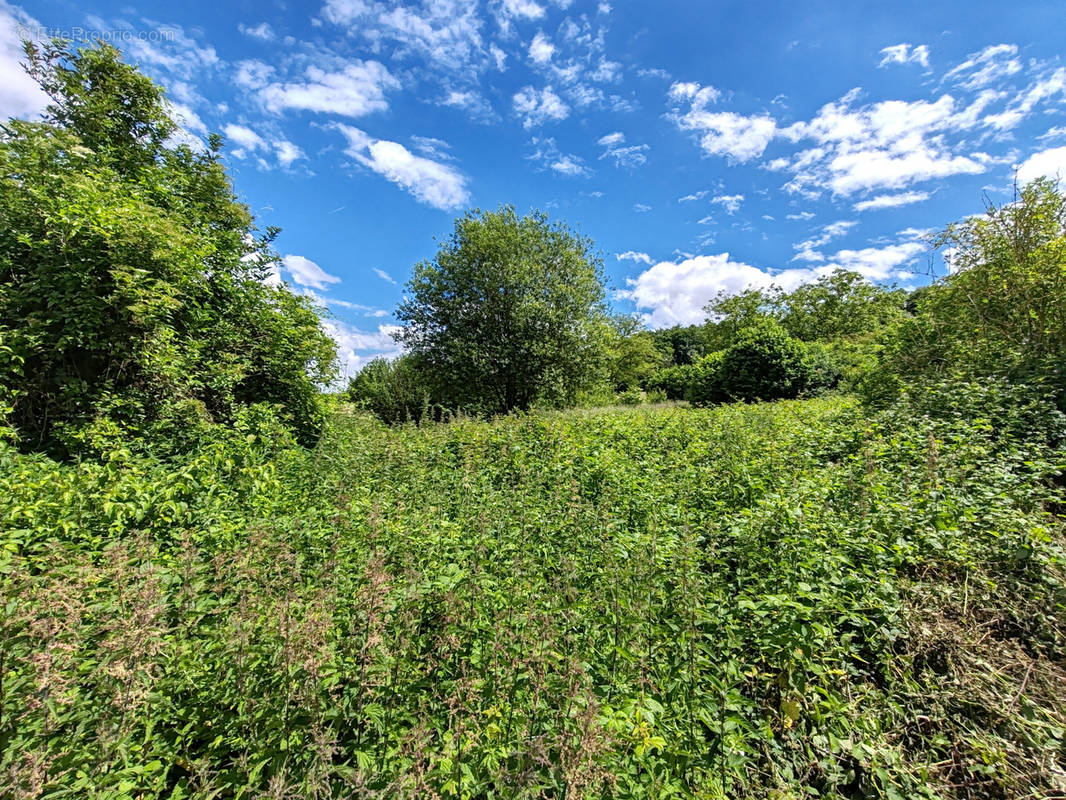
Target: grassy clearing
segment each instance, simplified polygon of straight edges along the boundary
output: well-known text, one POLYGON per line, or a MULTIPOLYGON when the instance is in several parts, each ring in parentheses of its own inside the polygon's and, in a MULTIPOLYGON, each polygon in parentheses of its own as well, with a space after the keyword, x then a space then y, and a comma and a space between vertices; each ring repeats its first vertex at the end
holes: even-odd
POLYGON ((1066 637, 1063 531, 1051 477, 1062 471, 1062 454, 1011 436, 999 422, 967 414, 937 422, 900 408, 872 418, 846 398, 703 409, 642 407, 390 429, 360 415, 339 415, 316 452, 277 446, 264 437, 216 442, 175 467, 132 459, 66 466, 0 449, 3 590, 0 791, 5 796, 200 797, 1049 797, 1064 792, 1066 637))

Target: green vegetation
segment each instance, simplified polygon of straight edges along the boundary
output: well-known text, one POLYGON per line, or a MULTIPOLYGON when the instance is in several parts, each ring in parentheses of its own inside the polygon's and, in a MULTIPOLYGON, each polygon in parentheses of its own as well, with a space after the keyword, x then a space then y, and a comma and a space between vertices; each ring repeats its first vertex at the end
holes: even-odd
POLYGON ((537 400, 559 405, 571 403, 602 357, 606 321, 600 263, 592 254, 591 243, 537 212, 520 219, 512 207, 492 212, 474 212, 456 221, 453 235, 443 244, 433 261, 418 264, 407 287, 408 297, 396 311, 404 327, 397 339, 405 345, 439 402, 448 407, 492 414, 528 409, 537 400))
POLYGON ((56 101, 43 123, 11 121, 0 135, 0 739, 0 797, 25 798, 634 798, 1045 798, 1066 796, 1066 414, 1066 198, 1046 181, 1021 188, 1017 202, 948 228, 935 243, 950 250, 954 272, 915 293, 874 286, 845 271, 790 292, 752 290, 711 303, 706 324, 650 333, 632 318, 608 316, 592 243, 537 213, 521 218, 510 208, 463 216, 433 261, 418 265, 400 312, 406 355, 369 363, 339 399, 323 393, 334 355, 314 307, 268 278, 276 229, 258 236, 248 209, 235 201, 215 137, 207 154, 176 144, 160 91, 107 48, 29 50, 30 68, 56 101))
POLYGON ((1066 632, 1062 525, 1044 509, 1060 497, 1046 482, 1062 468, 1061 455, 1029 430, 1062 437, 1063 417, 1046 405, 953 385, 868 418, 850 401, 838 399, 693 410, 675 408, 531 416, 390 429, 360 416, 340 416, 315 452, 280 445, 256 428, 166 467, 142 459, 64 466, 2 450, 0 514, 5 532, 1 794, 95 790, 100 797, 253 796, 268 793, 302 796, 585 797, 746 796, 901 797, 1052 796, 1066 723, 1061 703, 1066 632))
POLYGON ((236 200, 220 159, 219 138, 205 154, 167 144, 176 127, 167 115, 161 90, 122 61, 109 46, 70 51, 54 45, 40 51, 28 44, 29 67, 54 101, 42 122, 9 121, 0 138, 0 377, 5 385, 0 401, 12 407, 8 417, 22 447, 58 455, 105 455, 113 448, 180 451, 191 449, 219 424, 231 425, 253 405, 270 405, 307 445, 313 443, 325 419, 317 385, 331 376, 335 350, 306 299, 262 281, 275 256, 269 248, 276 229, 257 236, 249 210, 236 200))

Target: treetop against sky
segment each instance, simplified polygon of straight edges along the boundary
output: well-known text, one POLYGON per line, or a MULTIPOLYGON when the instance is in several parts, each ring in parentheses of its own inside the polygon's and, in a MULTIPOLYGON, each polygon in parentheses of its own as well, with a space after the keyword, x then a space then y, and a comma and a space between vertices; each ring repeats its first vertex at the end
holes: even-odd
POLYGON ((1060 55, 1064 13, 1058 3, 848 3, 756 4, 578 2, 569 0, 432 0, 405 4, 349 0, 252 6, 197 2, 174 4, 49 0, 12 5, 0 1, 0 114, 33 118, 46 100, 20 67, 20 39, 57 35, 109 41, 167 89, 185 141, 202 148, 210 131, 223 133, 236 185, 263 225, 281 225, 279 277, 319 299, 335 315, 327 323, 349 372, 377 354, 395 352, 393 312, 415 262, 432 256, 455 216, 468 208, 536 207, 578 226, 602 251, 616 308, 636 312, 654 327, 700 321, 703 306, 719 291, 776 283, 788 289, 844 266, 875 281, 917 285, 929 281, 930 251, 923 234, 980 208, 980 198, 1007 199, 1016 169, 1021 180, 1066 171, 1066 68, 1060 55))

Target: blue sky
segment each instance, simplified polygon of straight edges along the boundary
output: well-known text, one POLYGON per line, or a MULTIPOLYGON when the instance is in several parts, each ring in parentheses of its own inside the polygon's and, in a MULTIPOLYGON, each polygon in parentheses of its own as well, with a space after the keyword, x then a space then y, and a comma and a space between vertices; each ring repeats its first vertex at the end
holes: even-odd
POLYGON ((280 226, 281 278, 324 303, 348 373, 376 354, 396 352, 388 333, 412 265, 431 256, 462 210, 512 203, 521 211, 541 208, 593 238, 602 256, 616 309, 640 314, 651 327, 700 321, 704 304, 719 291, 776 283, 788 288, 844 265, 880 282, 919 285, 944 267, 922 236, 982 207, 983 197, 1007 200, 1016 167, 1023 178, 1066 171, 1066 66, 1062 57, 1066 12, 1063 3, 643 2, 556 0, 428 0, 406 4, 355 0, 139 4, 62 0, 9 5, 0 0, 0 113, 27 117, 38 113, 43 99, 18 71, 18 36, 52 32, 108 38, 167 88, 188 140, 197 144, 212 130, 227 135, 227 161, 238 192, 264 225, 280 226))

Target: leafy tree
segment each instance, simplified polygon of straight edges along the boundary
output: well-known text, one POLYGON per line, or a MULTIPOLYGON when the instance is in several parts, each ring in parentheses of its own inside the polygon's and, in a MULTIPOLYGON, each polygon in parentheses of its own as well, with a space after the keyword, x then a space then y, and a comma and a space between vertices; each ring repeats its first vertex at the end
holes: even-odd
POLYGON ((760 322, 779 319, 781 314, 780 304, 783 293, 777 286, 766 289, 750 288, 735 294, 730 294, 723 290, 703 308, 708 315, 708 320, 705 326, 704 337, 708 352, 714 352, 729 347, 743 331, 760 322))
POLYGON ((206 153, 173 143, 174 125, 161 90, 107 46, 75 50, 57 41, 42 48, 27 44, 28 69, 53 99, 41 122, 11 121, 0 132, 0 376, 10 409, 9 418, 22 446, 61 455, 100 451, 131 436, 160 449, 183 449, 217 423, 230 423, 244 406, 271 403, 305 443, 314 441, 323 418, 317 384, 330 378, 335 350, 309 301, 264 281, 276 256, 271 247, 276 228, 259 235, 247 207, 237 201, 220 159, 221 137, 213 137, 206 153))
POLYGON ((795 398, 809 386, 813 366, 803 343, 793 338, 777 323, 767 320, 758 320, 739 333, 731 347, 702 359, 689 387, 689 398, 695 405, 706 405, 734 400, 751 401, 795 398))
POLYGON ((890 343, 884 362, 889 381, 894 376, 906 381, 959 377, 964 378, 995 377, 1018 383, 1044 384, 1057 394, 1060 406, 1066 407, 1066 209, 1066 198, 1050 180, 1040 178, 1017 191, 1013 202, 1000 206, 989 204, 985 213, 948 226, 936 238, 935 245, 944 252, 951 270, 946 277, 912 297, 913 316, 900 326, 890 343))
POLYGON ((511 206, 492 212, 470 212, 456 221, 453 232, 432 260, 417 265, 397 314, 404 327, 396 337, 418 358, 435 395, 447 404, 494 414, 527 408, 535 401, 567 403, 601 371, 607 327, 600 260, 592 253, 592 243, 561 224, 553 224, 539 211, 520 218, 511 206))
POLYGON ((706 332, 703 324, 686 326, 674 326, 670 328, 653 331, 651 335, 664 358, 670 365, 686 365, 691 364, 700 359, 707 352, 706 332))
POLYGON ((869 282, 857 272, 838 269, 812 283, 802 285, 778 298, 779 317, 783 326, 790 335, 805 342, 826 342, 848 337, 859 337, 876 333, 884 327, 898 322, 903 317, 906 294, 901 290, 888 288, 869 282))
POLYGON ((403 356, 391 361, 384 358, 377 358, 370 361, 348 382, 347 397, 353 403, 372 412, 383 421, 390 424, 409 422, 419 423, 430 410, 431 400, 421 372, 412 356, 403 356))
POLYGON ((608 366, 609 380, 615 391, 621 391, 643 385, 661 363, 662 358, 650 331, 646 330, 639 320, 629 315, 616 315, 613 319, 613 332, 608 345, 608 366))

